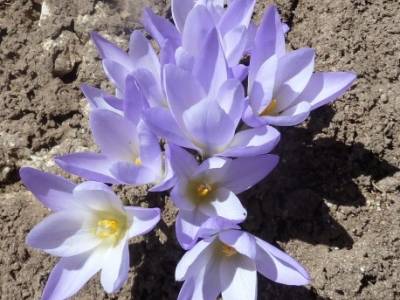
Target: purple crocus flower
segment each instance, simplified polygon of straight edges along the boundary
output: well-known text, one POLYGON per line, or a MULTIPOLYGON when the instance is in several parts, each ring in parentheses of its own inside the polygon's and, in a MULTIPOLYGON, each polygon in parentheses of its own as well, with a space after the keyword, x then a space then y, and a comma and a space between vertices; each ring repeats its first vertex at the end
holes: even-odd
POLYGON ((27 237, 27 244, 61 258, 52 271, 49 277, 42 296, 42 300, 55 300, 66 299, 77 293, 88 280, 101 270, 101 283, 106 292, 111 293, 119 290, 128 278, 129 262, 128 240, 133 237, 144 234, 153 229, 160 219, 160 210, 156 208, 124 207, 119 199, 108 186, 97 182, 87 182, 77 185, 61 177, 49 174, 30 168, 22 168, 20 172, 21 179, 27 187, 43 204, 54 212, 33 228, 27 237))
POLYGON ((123 116, 108 109, 94 109, 90 115, 90 127, 96 143, 100 148, 101 153, 88 152, 71 154, 57 157, 55 162, 65 170, 71 173, 87 179, 115 184, 131 184, 135 185, 150 184, 156 184, 151 190, 155 191, 168 190, 173 184, 173 174, 168 161, 170 152, 162 152, 160 146, 158 138, 153 134, 141 120, 143 108, 145 102, 137 84, 133 77, 128 76, 124 87, 123 116))
POLYGON ((102 90, 92 86, 85 84, 81 85, 81 90, 85 96, 89 103, 91 110, 98 109, 104 109, 112 111, 118 114, 123 115, 123 103, 122 99, 116 97, 102 90))
POLYGON ((173 201, 179 209, 179 213, 176 220, 176 233, 178 241, 185 250, 191 248, 198 238, 203 226, 211 218, 223 218, 232 222, 239 223, 245 220, 247 213, 245 209, 236 195, 248 189, 257 183, 271 172, 278 162, 278 157, 274 155, 267 155, 244 158, 239 158, 234 160, 225 158, 213 157, 206 160, 199 165, 193 156, 186 151, 176 146, 171 145, 171 165, 178 179, 176 184, 170 194, 173 201))
POLYGON ((256 128, 235 132, 241 118, 245 101, 243 87, 240 81, 236 79, 230 79, 227 67, 218 38, 216 30, 212 30, 209 34, 204 45, 203 54, 199 59, 195 61, 193 71, 189 72, 172 64, 167 64, 164 68, 164 86, 167 98, 169 109, 159 107, 150 109, 145 112, 145 120, 149 127, 157 134, 173 144, 197 150, 204 158, 215 155, 230 157, 250 156, 269 153, 279 141, 280 135, 278 131, 271 127, 256 128))
POLYGON ((248 91, 249 99, 243 119, 249 126, 256 127, 265 125, 288 126, 299 124, 307 118, 310 111, 333 101, 347 90, 355 80, 356 74, 349 72, 319 72, 313 73, 315 52, 309 48, 303 48, 287 53, 285 49, 284 26, 281 22, 276 6, 271 6, 266 13, 257 31, 249 68, 248 85, 248 91))
POLYGON ((310 278, 306 270, 295 260, 280 250, 266 242, 246 232, 236 229, 226 229, 213 236, 200 241, 190 250, 186 252, 178 264, 175 273, 176 281, 185 281, 177 300, 211 299, 215 299, 222 293, 222 299, 230 300, 257 299, 257 271, 267 278, 278 283, 290 285, 305 285, 309 283, 310 278))

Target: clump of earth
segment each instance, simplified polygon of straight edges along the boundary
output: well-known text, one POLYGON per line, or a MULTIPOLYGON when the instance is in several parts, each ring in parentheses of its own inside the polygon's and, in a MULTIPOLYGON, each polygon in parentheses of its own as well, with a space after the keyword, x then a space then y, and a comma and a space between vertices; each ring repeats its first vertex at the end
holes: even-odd
MULTIPOLYGON (((282 128, 282 142, 274 152, 281 156, 280 163, 270 176, 251 190, 239 196, 248 210, 248 218, 242 227, 283 249, 303 264, 311 273, 312 283, 305 287, 291 287, 275 284, 259 276, 258 299, 400 299, 400 67, 400 4, 394 0, 366 1, 276 0, 285 22, 291 27, 287 39, 289 48, 314 47, 317 53, 317 71, 354 70, 358 75, 357 84, 338 101, 313 113, 304 125, 292 128, 282 128)), ((18 169, 22 166, 30 166, 69 177, 77 182, 81 179, 63 173, 51 159, 56 155, 96 149, 88 128, 88 106, 78 87, 85 82, 107 89, 112 89, 105 78, 94 46, 89 39, 89 32, 95 30, 125 48, 131 31, 143 29, 139 22, 142 9, 147 5, 159 14, 170 18, 169 1, 143 0, 87 0, 83 1, 31 0, 0 0, 0 269, 0 299, 38 299, 56 259, 26 246, 24 240, 30 229, 49 213, 19 182, 18 169)), ((74 299, 176 299, 181 284, 174 281, 175 265, 183 254, 174 236, 174 221, 176 210, 167 195, 149 194, 146 188, 116 187, 125 204, 162 207, 163 218, 156 230, 131 244, 131 269, 128 282, 118 294, 108 295, 102 290, 98 276, 91 280, 74 299)), ((254 19, 259 20, 266 6, 272 2, 258 0, 254 19)))

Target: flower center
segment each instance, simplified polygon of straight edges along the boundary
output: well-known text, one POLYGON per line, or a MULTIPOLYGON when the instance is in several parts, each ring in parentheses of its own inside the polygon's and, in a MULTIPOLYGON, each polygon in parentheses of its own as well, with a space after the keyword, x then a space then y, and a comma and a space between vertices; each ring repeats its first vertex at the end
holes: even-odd
POLYGON ((224 256, 228 257, 232 257, 232 256, 237 254, 237 251, 232 247, 228 245, 224 244, 222 244, 221 251, 224 256))
POLYGON ((206 196, 212 191, 212 187, 208 184, 202 183, 198 185, 197 190, 197 195, 201 197, 205 197, 206 196))
POLYGON ((260 113, 260 116, 265 116, 272 115, 274 114, 277 107, 277 101, 276 99, 272 99, 272 100, 268 106, 260 113))
POLYGON ((120 223, 118 221, 111 219, 102 219, 97 222, 96 233, 96 234, 99 238, 104 239, 114 236, 118 235, 121 229, 120 223))
POLYGON ((134 158, 134 161, 133 161, 136 166, 140 166, 142 163, 141 159, 138 157, 134 158))

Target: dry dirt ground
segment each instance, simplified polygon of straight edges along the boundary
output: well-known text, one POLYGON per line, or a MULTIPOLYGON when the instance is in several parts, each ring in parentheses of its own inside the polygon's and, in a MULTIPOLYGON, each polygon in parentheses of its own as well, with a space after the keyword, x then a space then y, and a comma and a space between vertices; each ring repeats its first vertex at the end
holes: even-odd
MULTIPOLYGON (((291 29, 288 35, 288 46, 293 49, 305 46, 317 48, 317 70, 353 70, 359 74, 357 85, 334 105, 315 111, 304 126, 284 129, 282 142, 276 151, 281 157, 281 162, 271 176, 241 196, 250 213, 244 227, 259 236, 281 247, 305 265, 313 278, 311 285, 306 287, 289 287, 276 284, 259 277, 259 299, 400 299, 400 161, 400 3, 396 0, 276 0, 283 17, 291 29)), ((139 18, 143 6, 150 6, 158 13, 170 17, 169 1, 143 0, 118 1, 84 0, 0 0, 0 298, 6 300, 39 298, 55 259, 24 245, 26 233, 48 213, 19 182, 18 169, 25 164, 62 175, 51 159, 54 155, 94 148, 87 125, 87 105, 78 88, 85 81, 108 89, 93 45, 87 37, 91 30, 98 30, 125 48, 131 30, 140 29, 139 18)), ((173 275, 175 265, 183 253, 174 238, 173 223, 176 212, 166 195, 147 195, 145 189, 118 189, 126 203, 164 207, 163 220, 154 232, 132 243, 130 279, 119 294, 105 295, 96 276, 75 298, 82 299, 175 299, 181 283, 175 283, 173 275)), ((259 19, 263 10, 271 1, 258 0, 255 19, 259 19)))

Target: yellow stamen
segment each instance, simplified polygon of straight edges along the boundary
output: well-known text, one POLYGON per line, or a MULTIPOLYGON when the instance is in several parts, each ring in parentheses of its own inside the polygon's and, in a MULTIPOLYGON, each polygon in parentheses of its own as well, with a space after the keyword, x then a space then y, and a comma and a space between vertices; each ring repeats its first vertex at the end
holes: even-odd
POLYGON ((142 163, 141 159, 138 157, 134 159, 134 164, 138 166, 140 166, 142 163))
POLYGON ((237 252, 233 247, 232 247, 228 245, 224 244, 223 244, 221 248, 222 248, 221 250, 224 256, 230 257, 238 253, 237 252))
POLYGON ((208 184, 201 183, 197 188, 197 192, 198 196, 204 197, 208 195, 212 190, 212 187, 208 184))
POLYGON ((265 116, 272 115, 274 114, 277 107, 277 101, 276 99, 272 99, 270 103, 260 114, 260 116, 265 116))
POLYGON ((104 239, 118 234, 120 230, 120 225, 118 221, 110 219, 104 219, 99 221, 98 221, 96 229, 96 235, 100 238, 104 239))

